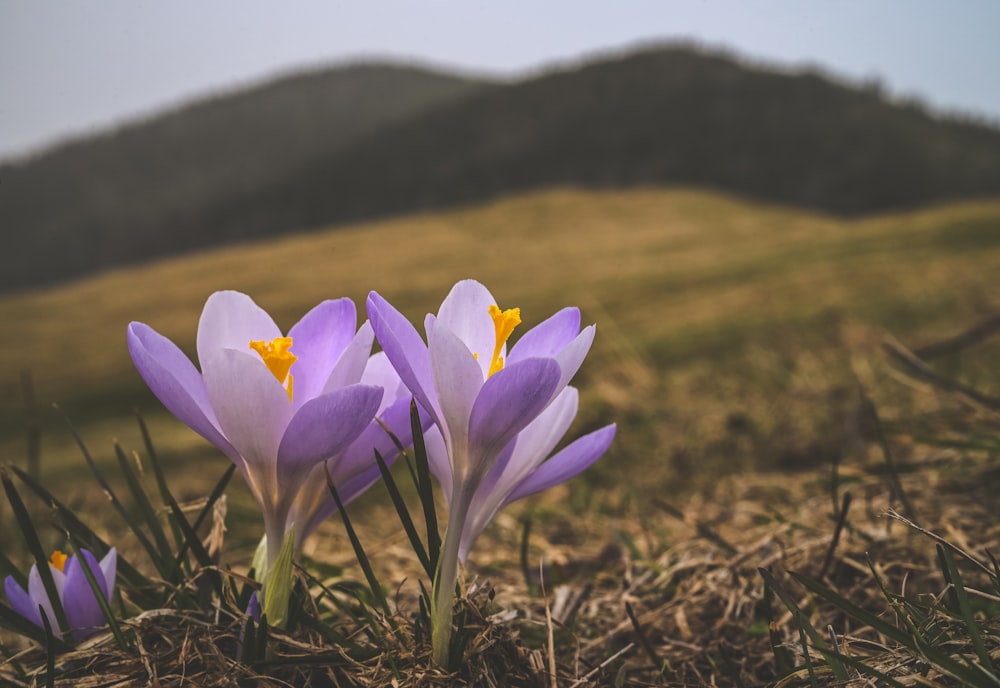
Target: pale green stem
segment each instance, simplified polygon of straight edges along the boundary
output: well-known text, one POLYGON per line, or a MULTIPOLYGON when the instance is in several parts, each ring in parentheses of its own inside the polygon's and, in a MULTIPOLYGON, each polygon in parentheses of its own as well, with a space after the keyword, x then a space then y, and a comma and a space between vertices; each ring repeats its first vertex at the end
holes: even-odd
POLYGON ((440 555, 437 572, 433 587, 434 598, 431 617, 433 658, 435 663, 442 668, 447 669, 449 664, 449 649, 452 625, 454 599, 459 563, 459 550, 463 528, 471 503, 471 499, 474 491, 465 487, 456 494, 453 506, 449 514, 449 521, 440 555))

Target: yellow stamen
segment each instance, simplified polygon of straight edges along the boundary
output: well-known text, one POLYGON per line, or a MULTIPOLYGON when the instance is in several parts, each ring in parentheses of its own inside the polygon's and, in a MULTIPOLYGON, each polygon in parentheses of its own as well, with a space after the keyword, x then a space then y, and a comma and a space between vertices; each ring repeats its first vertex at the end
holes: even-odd
POLYGON ((289 351, 292 344, 292 337, 279 337, 269 342, 262 340, 249 341, 249 347, 257 352, 261 357, 268 369, 281 384, 285 385, 287 380, 287 392, 291 402, 293 395, 293 376, 288 372, 298 357, 289 351))
POLYGON ((504 346, 513 331, 521 322, 519 307, 503 311, 496 305, 490 305, 489 313, 494 322, 496 338, 496 342, 487 376, 491 376, 504 367, 504 359, 501 354, 504 346))
POLYGON ((68 558, 67 555, 58 550, 55 550, 52 555, 49 563, 54 567, 60 571, 64 571, 65 564, 68 558))

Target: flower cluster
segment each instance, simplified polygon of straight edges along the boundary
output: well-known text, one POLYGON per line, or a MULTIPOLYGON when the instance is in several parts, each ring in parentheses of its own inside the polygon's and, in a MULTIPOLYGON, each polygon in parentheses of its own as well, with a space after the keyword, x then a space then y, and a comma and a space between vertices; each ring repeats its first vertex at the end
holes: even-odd
MULTIPOLYGON (((521 322, 518 308, 502 310, 485 286, 469 279, 453 286, 437 313, 425 318, 426 342, 400 312, 374 291, 367 298, 368 321, 358 327, 355 306, 349 299, 327 300, 309 311, 285 334, 248 295, 232 291, 216 292, 205 303, 196 335, 197 366, 176 345, 144 323, 132 322, 127 329, 128 350, 141 377, 169 411, 225 454, 238 468, 262 511, 264 532, 253 569, 263 588, 253 602, 273 626, 285 623, 292 580, 292 562, 300 557, 305 539, 336 509, 326 483, 330 478, 344 504, 358 496, 381 476, 375 453, 390 461, 411 441, 410 400, 419 406, 429 464, 449 506, 449 518, 435 578, 432 614, 434 657, 446 665, 456 577, 480 533, 505 505, 573 477, 605 453, 616 433, 613 424, 589 433, 552 454, 577 414, 578 393, 569 383, 591 348, 595 326, 581 327, 579 309, 565 308, 521 336, 508 351, 508 341, 521 322), (376 339, 382 350, 372 355, 376 339)), ((90 589, 82 590, 79 560, 53 558, 52 571, 74 639, 104 622, 90 589)), ((36 624, 43 614, 57 627, 37 570, 32 568, 27 592, 9 577, 5 588, 13 609, 36 624)), ((88 551, 81 550, 108 600, 115 579, 114 549, 99 564, 88 551)))

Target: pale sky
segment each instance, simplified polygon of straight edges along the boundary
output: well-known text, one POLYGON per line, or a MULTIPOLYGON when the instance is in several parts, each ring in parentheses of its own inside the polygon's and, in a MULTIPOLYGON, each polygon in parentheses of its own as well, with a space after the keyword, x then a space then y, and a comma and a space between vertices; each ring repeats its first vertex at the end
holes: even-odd
POLYGON ((513 77, 552 64, 649 41, 687 39, 730 49, 749 59, 791 67, 815 64, 850 80, 879 77, 894 95, 917 95, 937 109, 978 115, 1000 123, 1000 0, 548 0, 285 0, 277 3, 258 0, 0 0, 0 159, 20 155, 72 135, 105 128, 216 92, 292 71, 364 58, 396 58, 459 70, 513 77))

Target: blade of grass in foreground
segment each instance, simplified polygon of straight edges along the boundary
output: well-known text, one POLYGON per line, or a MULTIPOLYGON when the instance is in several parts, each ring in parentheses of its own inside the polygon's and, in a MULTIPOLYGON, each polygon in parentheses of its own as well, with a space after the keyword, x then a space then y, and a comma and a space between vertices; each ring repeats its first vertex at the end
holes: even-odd
POLYGON ((132 494, 133 500, 138 506, 148 530, 152 535, 158 550, 158 557, 170 575, 166 579, 172 584, 176 584, 180 581, 181 571, 174 560, 173 554, 155 509, 151 503, 149 497, 132 465, 121 446, 115 441, 114 449, 121 471, 132 494), (167 567, 167 562, 172 562, 171 566, 167 567))
POLYGON ((394 633, 399 634, 400 630, 392 616, 385 594, 372 568, 369 560, 359 540, 341 501, 329 471, 329 467, 324 465, 328 488, 333 498, 343 522, 357 559, 367 580, 372 593, 385 615, 387 621, 392 627, 394 633))
POLYGON ((420 539, 408 510, 391 473, 380 453, 376 449, 375 458, 385 485, 405 531, 416 554, 428 576, 432 578, 434 574, 430 564, 426 550, 420 539))
POLYGON ((939 544, 937 544, 938 554, 945 566, 957 601, 960 613, 965 623, 966 630, 980 660, 983 669, 991 674, 995 674, 995 671, 976 622, 969 600, 968 594, 965 588, 959 571, 955 563, 954 558, 949 549, 939 544))
MULTIPOLYGON (((758 568, 759 573, 774 592, 796 618, 799 629, 807 634, 813 646, 822 653, 836 677, 845 681, 849 679, 849 674, 844 666, 835 658, 836 652, 830 648, 826 641, 810 622, 795 601, 774 578, 769 570, 762 568, 758 568)), ((804 644, 803 648, 807 662, 810 661, 808 653, 804 644)))
POLYGON ((991 685, 1000 685, 1000 679, 985 672, 982 667, 962 663, 954 659, 948 654, 933 647, 918 635, 910 636, 894 626, 886 622, 876 615, 856 605, 820 583, 800 573, 788 572, 792 577, 808 589, 829 602, 848 615, 870 626, 876 631, 894 640, 900 644, 919 654, 942 671, 969 685, 984 685, 983 678, 991 685))
POLYGON ((62 414, 78 447, 81 451, 93 474, 114 508, 125 522, 147 552, 160 576, 166 580, 171 580, 170 572, 173 567, 172 561, 169 565, 161 559, 159 550, 140 529, 124 507, 114 491, 110 486, 100 470, 79 434, 67 416, 62 414))
POLYGON ((432 580, 437 569, 441 546, 441 541, 435 506, 433 490, 431 482, 428 458, 419 412, 415 399, 411 403, 411 411, 410 416, 417 478, 416 487, 423 507, 427 532, 427 545, 429 566, 431 571, 430 576, 432 580))
MULTIPOLYGON (((140 414, 136 412, 135 414, 146 451, 153 469, 154 476, 161 498, 165 504, 169 503, 170 492, 156 451, 153 444, 148 428, 140 414)), ((171 519, 170 524, 174 539, 175 545, 178 549, 182 546, 183 536, 178 525, 171 519)))

